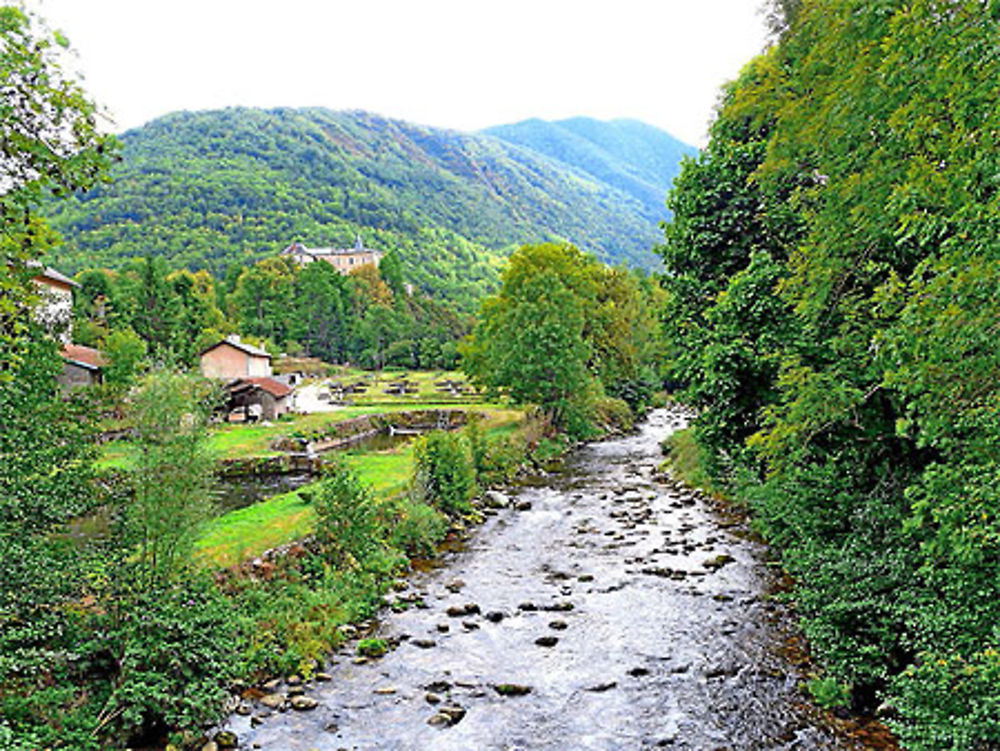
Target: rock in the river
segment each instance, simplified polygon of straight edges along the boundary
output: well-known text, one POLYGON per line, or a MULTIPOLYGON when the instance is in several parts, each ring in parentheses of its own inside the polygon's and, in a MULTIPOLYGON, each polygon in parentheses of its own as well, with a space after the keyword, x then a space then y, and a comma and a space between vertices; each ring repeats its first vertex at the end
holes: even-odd
POLYGON ((538 610, 538 606, 531 602, 523 602, 518 605, 518 609, 525 612, 532 612, 538 610))
POLYGON ((265 706, 272 709, 279 709, 285 703, 285 698, 282 694, 275 693, 265 695, 259 699, 259 702, 265 706))
POLYGON ((554 620, 549 623, 549 628, 556 630, 563 630, 567 629, 568 625, 565 621, 558 620, 554 620))
POLYGON ((460 579, 453 579, 444 584, 445 588, 454 593, 456 593, 459 591, 465 586, 465 582, 460 579))
POLYGON ((422 649, 428 649, 432 648, 436 646, 436 642, 431 639, 415 639, 410 642, 415 646, 422 649))
POLYGON ((553 647, 558 643, 558 638, 553 636, 543 636, 536 639, 534 643, 539 646, 548 648, 553 647))
POLYGON ((487 507, 497 509, 504 508, 510 504, 510 498, 504 494, 494 490, 489 490, 484 495, 484 500, 487 507))
POLYGON ((615 681, 600 683, 590 686, 586 687, 585 690, 589 692, 604 692, 617 687, 617 682, 615 681))
POLYGON ((321 672, 317 672, 314 676, 314 680, 318 682, 327 682, 332 681, 332 677, 329 673, 321 672))
POLYGON ((528 511, 532 509, 532 501, 518 501, 515 506, 516 510, 521 511, 528 511))
POLYGON ((523 696, 531 692, 532 688, 526 685, 509 683, 502 683, 493 685, 494 690, 501 696, 523 696))
POLYGON ((439 711, 428 720, 429 725, 441 727, 450 727, 456 724, 462 720, 466 713, 465 709, 457 705, 448 705, 440 708, 439 711))
POLYGON ((425 701, 430 704, 435 705, 439 704, 442 700, 439 695, 428 691, 425 695, 425 701))
POLYGON ((485 614, 486 620, 493 623, 498 623, 502 621, 505 617, 504 613, 500 611, 490 611, 485 614))
POLYGON ((214 735, 213 740, 219 750, 238 748, 239 744, 236 734, 230 731, 219 731, 214 735))
POLYGON ((314 698, 306 696, 296 696, 291 698, 290 703, 292 709, 299 711, 307 711, 315 709, 318 706, 319 702, 314 698))
POLYGON ((706 560, 701 564, 704 568, 715 571, 730 563, 736 561, 733 557, 727 554, 721 554, 706 560))
POLYGON ((447 608, 446 613, 449 617, 461 617, 478 614, 481 612, 479 605, 474 603, 468 603, 461 606, 451 606, 447 608))

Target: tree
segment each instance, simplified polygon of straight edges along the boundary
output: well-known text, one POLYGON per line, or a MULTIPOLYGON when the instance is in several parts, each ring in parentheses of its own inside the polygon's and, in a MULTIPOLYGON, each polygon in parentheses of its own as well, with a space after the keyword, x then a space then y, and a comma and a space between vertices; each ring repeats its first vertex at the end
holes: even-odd
POLYGON ((475 383, 494 390, 503 389, 516 401, 537 404, 548 412, 557 426, 565 427, 581 394, 585 393, 592 377, 586 367, 592 351, 584 336, 586 320, 585 306, 593 297, 593 284, 586 271, 597 263, 571 246, 549 244, 520 247, 511 257, 503 273, 500 292, 483 303, 479 322, 465 345, 462 367, 475 383))
POLYGON ((37 271, 30 265, 53 241, 53 236, 34 212, 46 194, 61 194, 90 187, 108 168, 113 140, 99 132, 96 120, 97 110, 76 81, 64 71, 60 52, 67 44, 64 37, 47 31, 43 23, 15 6, 0 7, 0 88, 3 94, 0 98, 0 381, 9 379, 19 360, 28 325, 28 311, 35 300, 30 279, 37 271))
POLYGON ((199 378, 162 370, 149 373, 133 397, 131 419, 135 425, 138 456, 135 471, 135 498, 128 512, 129 526, 139 547, 139 558, 142 574, 149 583, 171 581, 187 565, 201 523, 210 513, 211 458, 204 446, 207 421, 214 399, 211 385, 199 378))

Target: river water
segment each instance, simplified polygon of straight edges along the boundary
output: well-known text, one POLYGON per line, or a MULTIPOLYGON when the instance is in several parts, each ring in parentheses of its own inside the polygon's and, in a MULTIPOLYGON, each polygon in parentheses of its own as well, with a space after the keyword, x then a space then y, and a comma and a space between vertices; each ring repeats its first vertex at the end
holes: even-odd
POLYGON ((423 606, 384 615, 375 634, 398 645, 382 658, 357 665, 348 647, 327 665, 332 681, 307 685, 305 694, 319 701, 312 711, 271 711, 254 704, 252 716, 233 716, 226 727, 239 735, 240 747, 275 751, 396 750, 669 749, 712 751, 747 749, 849 749, 865 747, 832 733, 797 689, 802 677, 787 659, 788 630, 782 610, 768 595, 774 584, 762 547, 746 538, 738 524, 719 517, 706 499, 679 486, 653 479, 662 458, 658 442, 685 422, 681 411, 657 410, 634 435, 590 445, 572 454, 564 471, 512 494, 523 509, 505 508, 478 529, 464 549, 448 556, 443 567, 411 577, 409 595, 421 599, 423 606), (524 695, 501 695, 495 686, 517 683, 524 695))

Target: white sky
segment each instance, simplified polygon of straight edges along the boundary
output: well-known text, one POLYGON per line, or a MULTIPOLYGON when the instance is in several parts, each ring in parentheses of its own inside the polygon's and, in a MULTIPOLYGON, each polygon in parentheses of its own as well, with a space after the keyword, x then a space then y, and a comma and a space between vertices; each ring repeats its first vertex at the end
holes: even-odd
POLYGON ((113 115, 115 132, 131 128, 174 110, 214 109, 229 106, 321 106, 333 109, 363 109, 427 125, 468 130, 535 117, 554 119, 582 115, 599 118, 632 117, 657 126, 690 143, 703 145, 720 84, 735 77, 744 63, 764 48, 765 31, 757 0, 387 0, 30 0, 27 4, 69 37, 89 94, 113 115))

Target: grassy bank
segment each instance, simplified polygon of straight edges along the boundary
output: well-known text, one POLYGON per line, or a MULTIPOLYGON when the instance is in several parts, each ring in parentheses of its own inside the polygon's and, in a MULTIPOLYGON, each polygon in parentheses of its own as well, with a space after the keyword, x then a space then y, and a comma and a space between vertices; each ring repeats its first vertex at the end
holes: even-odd
POLYGON ((664 440, 662 447, 666 456, 665 465, 676 479, 692 487, 700 489, 714 496, 722 496, 721 492, 715 485, 706 467, 704 454, 696 439, 694 428, 687 428, 673 433, 664 440))
MULTIPOLYGON (((309 535, 315 528, 315 513, 301 494, 308 495, 315 484, 309 484, 298 490, 282 494, 242 509, 235 510, 214 519, 208 524, 197 543, 197 556, 205 565, 228 567, 258 555, 266 550, 309 535)), ((406 491, 413 465, 413 445, 409 443, 391 450, 374 452, 350 451, 343 452, 346 463, 358 476, 363 485, 370 488, 376 498, 383 500, 402 495, 406 491)), ((486 408, 482 426, 484 434, 491 439, 508 437, 515 432, 523 416, 521 410, 486 408)), ((327 423, 338 421, 326 414, 327 423)), ((477 410, 484 411, 484 405, 476 405, 477 410)), ((338 419, 347 419, 338 411, 338 419)))

